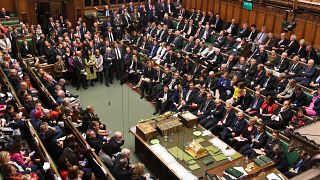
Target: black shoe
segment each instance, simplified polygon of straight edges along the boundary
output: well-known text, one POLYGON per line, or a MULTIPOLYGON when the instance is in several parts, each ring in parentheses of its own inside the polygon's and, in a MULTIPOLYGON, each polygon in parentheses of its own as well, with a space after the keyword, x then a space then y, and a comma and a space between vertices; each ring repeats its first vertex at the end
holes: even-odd
POLYGON ((154 115, 158 114, 160 112, 156 110, 153 114, 154 115))
POLYGON ((108 86, 106 87, 109 87, 109 84, 108 83, 104 85, 108 86))
POLYGON ((83 87, 84 89, 88 89, 88 87, 83 87))
POLYGON ((79 87, 75 89, 77 90, 78 92, 80 88, 79 87))
POLYGON ((111 84, 113 84, 112 80, 110 83, 111 84))
POLYGON ((140 99, 143 99, 144 98, 143 94, 141 97, 140 95, 140 99))
POLYGON ((77 98, 80 96, 78 95, 72 95, 72 97, 77 98))
POLYGON ((91 83, 91 86, 94 86, 94 83, 91 83))

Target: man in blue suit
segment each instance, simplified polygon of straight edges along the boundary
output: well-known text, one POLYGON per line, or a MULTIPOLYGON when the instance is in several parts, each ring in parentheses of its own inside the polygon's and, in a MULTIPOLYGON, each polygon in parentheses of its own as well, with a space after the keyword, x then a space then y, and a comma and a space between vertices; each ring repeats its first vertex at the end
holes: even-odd
POLYGON ((149 50, 148 57, 151 58, 155 57, 159 47, 157 40, 153 40, 153 44, 149 47, 149 50))

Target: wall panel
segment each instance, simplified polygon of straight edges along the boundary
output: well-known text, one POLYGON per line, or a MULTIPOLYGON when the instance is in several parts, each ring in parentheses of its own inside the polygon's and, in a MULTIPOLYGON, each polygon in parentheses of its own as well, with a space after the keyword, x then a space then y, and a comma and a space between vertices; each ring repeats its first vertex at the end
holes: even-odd
POLYGON ((213 13, 214 7, 214 1, 212 0, 208 0, 207 7, 208 5, 207 9, 208 11, 212 11, 213 13))
POLYGON ((249 11, 248 15, 249 13, 248 21, 249 25, 255 24, 256 20, 256 17, 257 11, 249 11))
POLYGON ((265 25, 265 11, 260 9, 261 10, 257 11, 255 23, 257 25, 258 29, 262 29, 260 28, 265 25))
POLYGON ((208 11, 208 0, 202 0, 202 5, 201 3, 202 8, 201 6, 202 11, 208 11))
POLYGON ((310 21, 306 23, 305 28, 304 39, 308 42, 314 43, 313 42, 313 38, 315 37, 316 27, 316 22, 310 22, 310 21))
POLYGON ((226 20, 229 21, 233 18, 233 12, 234 6, 233 5, 228 3, 227 5, 226 20))
POLYGON ((226 19, 227 20, 226 16, 227 12, 226 13, 227 9, 227 4, 225 2, 221 1, 220 6, 220 13, 219 11, 220 16, 222 19, 226 19))
POLYGON ((241 10, 239 6, 238 5, 234 5, 233 8, 233 18, 237 21, 235 22, 240 23, 240 14, 241 10))
POLYGON ((15 0, 0 0, 0 8, 4 7, 8 12, 16 12, 15 4, 15 0))
POLYGON ((219 6, 219 1, 214 1, 214 5, 213 9, 214 7, 214 12, 215 14, 219 14, 220 12, 219 13, 219 8, 220 4, 219 6))

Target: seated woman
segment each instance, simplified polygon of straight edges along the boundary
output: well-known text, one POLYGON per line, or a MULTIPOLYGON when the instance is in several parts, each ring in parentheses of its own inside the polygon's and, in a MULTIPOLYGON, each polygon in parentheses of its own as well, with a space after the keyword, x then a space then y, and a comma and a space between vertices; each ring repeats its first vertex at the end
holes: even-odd
POLYGON ((14 166, 19 173, 24 174, 30 174, 28 173, 33 172, 36 170, 34 170, 29 167, 25 166, 21 166, 17 163, 13 161, 9 160, 11 159, 10 153, 6 151, 1 151, 0 154, 0 172, 3 173, 5 172, 1 172, 3 169, 4 165, 9 165, 7 164, 14 166))
POLYGON ((285 88, 284 91, 283 91, 277 95, 277 100, 278 98, 279 103, 283 103, 284 100, 287 100, 291 98, 295 89, 296 85, 296 81, 294 79, 290 79, 289 82, 285 88))
POLYGON ((260 108, 260 116, 259 114, 260 118, 264 121, 267 121, 271 119, 271 117, 276 109, 277 109, 278 105, 277 104, 272 96, 268 96, 266 100, 265 100, 260 108))
POLYGON ((21 151, 21 144, 18 140, 11 145, 10 152, 10 160, 17 163, 21 166, 27 168, 31 168, 32 171, 36 171, 38 169, 36 165, 34 165, 34 163, 32 159, 34 159, 32 154, 27 154, 23 151, 21 151))
POLYGON ((298 128, 305 125, 307 123, 307 119, 305 115, 304 117, 303 110, 301 107, 297 112, 297 115, 293 117, 292 118, 290 122, 289 123, 288 129, 293 129, 298 128))
POLYGON ((303 106, 304 110, 305 110, 305 114, 309 116, 315 116, 320 115, 320 86, 317 87, 317 92, 315 96, 313 97, 309 106, 307 107, 303 106))
POLYGON ((2 166, 3 175, 4 179, 16 180, 25 179, 30 179, 35 180, 42 179, 44 178, 38 178, 37 174, 35 173, 28 173, 24 174, 19 172, 18 170, 14 165, 10 164, 6 164, 2 166))

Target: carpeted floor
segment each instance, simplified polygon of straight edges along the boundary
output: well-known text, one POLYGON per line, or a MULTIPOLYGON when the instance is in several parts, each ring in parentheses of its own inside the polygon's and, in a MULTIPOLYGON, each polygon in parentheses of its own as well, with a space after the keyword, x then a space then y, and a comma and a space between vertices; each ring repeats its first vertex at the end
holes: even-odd
POLYGON ((114 133, 115 131, 119 131, 123 132, 125 141, 124 147, 128 148, 132 150, 132 156, 131 163, 138 162, 137 158, 134 153, 134 139, 133 135, 129 132, 129 128, 135 126, 140 119, 144 119, 152 117, 152 113, 154 112, 154 108, 151 103, 145 100, 141 100, 139 95, 136 91, 132 90, 127 84, 121 85, 116 81, 108 87, 103 84, 96 83, 94 87, 89 86, 87 90, 81 89, 77 92, 75 88, 67 85, 67 89, 73 94, 79 95, 80 102, 82 107, 84 108, 89 105, 93 105, 95 109, 95 113, 99 116, 100 120, 107 125, 107 129, 109 129, 114 133))

